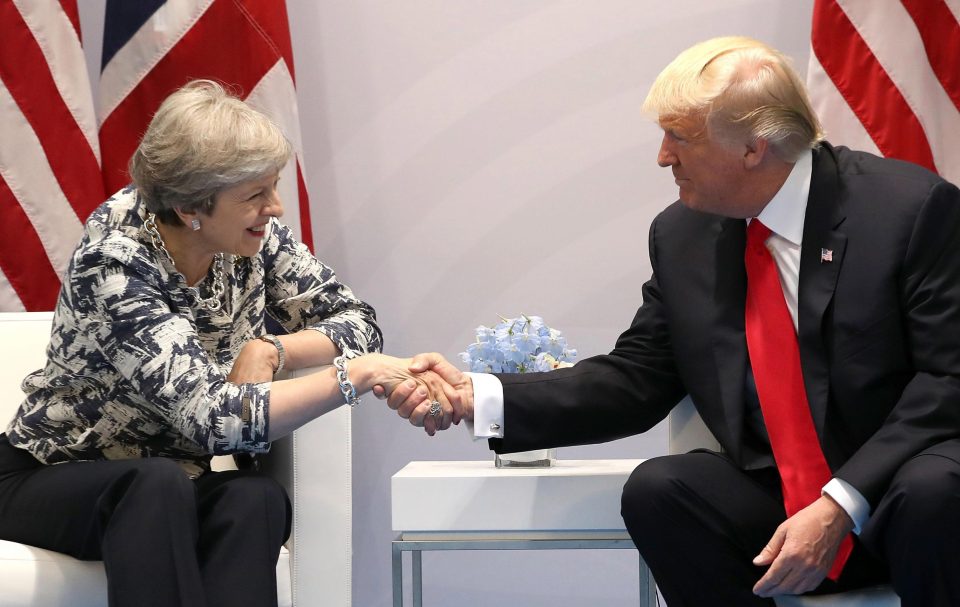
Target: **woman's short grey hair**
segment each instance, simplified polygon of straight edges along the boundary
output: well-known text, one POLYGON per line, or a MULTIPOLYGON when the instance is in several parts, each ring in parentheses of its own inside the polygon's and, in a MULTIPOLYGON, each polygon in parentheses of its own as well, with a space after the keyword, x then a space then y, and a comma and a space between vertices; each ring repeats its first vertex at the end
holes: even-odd
POLYGON ((811 105, 803 83, 785 56, 775 49, 759 41, 745 37, 721 37, 702 42, 684 51, 665 68, 656 79, 643 105, 643 110, 654 115, 664 128, 696 120, 716 138, 729 141, 765 139, 780 159, 790 162, 796 161, 804 151, 815 147, 824 137, 821 125, 811 105))
POLYGON ((207 80, 196 80, 187 84, 169 96, 157 110, 129 164, 130 175, 149 211, 156 214, 159 221, 172 225, 183 225, 174 209, 209 214, 213 208, 215 195, 223 189, 277 172, 286 164, 291 154, 292 146, 275 123, 226 90, 221 84, 207 80))

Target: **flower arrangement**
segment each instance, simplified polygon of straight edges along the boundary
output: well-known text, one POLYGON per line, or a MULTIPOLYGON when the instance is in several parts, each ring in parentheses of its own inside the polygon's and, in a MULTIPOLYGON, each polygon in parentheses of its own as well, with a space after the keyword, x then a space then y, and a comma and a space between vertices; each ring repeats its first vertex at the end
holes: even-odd
POLYGON ((572 361, 577 355, 577 350, 569 348, 561 332, 547 326, 541 317, 522 315, 516 318, 501 318, 501 322, 493 327, 479 326, 476 331, 476 339, 460 356, 471 372, 496 373, 520 373, 536 371, 548 371, 564 366, 572 366, 572 361))

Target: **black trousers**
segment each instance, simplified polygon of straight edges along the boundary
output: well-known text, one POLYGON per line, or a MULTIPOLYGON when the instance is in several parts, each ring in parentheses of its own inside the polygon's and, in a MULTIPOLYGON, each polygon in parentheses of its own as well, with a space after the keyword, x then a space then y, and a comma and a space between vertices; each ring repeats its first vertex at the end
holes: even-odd
MULTIPOLYGON (((643 558, 647 562, 669 607, 774 606, 774 601, 755 596, 751 589, 766 570, 751 563, 786 516, 781 499, 778 476, 775 470, 744 472, 723 455, 702 450, 683 455, 672 455, 649 460, 638 466, 624 487, 621 515, 643 558)), ((855 541, 854 550, 837 583, 826 579, 814 593, 836 592, 889 581, 901 598, 903 607, 957 607, 960 601, 960 441, 952 439, 911 458, 898 472, 888 491, 855 541)))
POLYGON ((191 481, 177 464, 166 458, 63 463, 51 466, 43 465, 26 452, 10 445, 5 435, 0 435, 0 538, 68 554, 80 559, 105 561, 110 607, 155 607, 275 606, 277 602, 276 564, 281 546, 291 532, 291 504, 283 487, 270 478, 252 471, 209 473, 191 481))

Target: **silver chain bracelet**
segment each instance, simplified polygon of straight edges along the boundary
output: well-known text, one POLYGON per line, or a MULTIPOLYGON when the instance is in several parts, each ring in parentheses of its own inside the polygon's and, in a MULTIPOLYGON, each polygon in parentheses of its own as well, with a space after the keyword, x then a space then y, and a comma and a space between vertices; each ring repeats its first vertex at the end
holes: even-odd
POLYGON ((347 368, 347 360, 354 357, 350 353, 336 357, 333 361, 333 365, 336 370, 336 375, 339 387, 342 394, 347 405, 354 407, 360 403, 360 399, 358 395, 355 387, 349 378, 347 368))

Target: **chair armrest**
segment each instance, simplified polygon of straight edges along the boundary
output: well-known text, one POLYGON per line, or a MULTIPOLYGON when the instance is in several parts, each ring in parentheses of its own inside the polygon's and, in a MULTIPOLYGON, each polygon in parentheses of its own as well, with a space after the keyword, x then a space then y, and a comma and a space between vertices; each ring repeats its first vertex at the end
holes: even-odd
MULTIPOLYGON (((296 605, 322 605, 334 607, 350 607, 352 599, 352 500, 351 407, 342 406, 300 427, 290 436, 274 441, 270 453, 260 458, 263 470, 285 486, 293 502, 294 514, 293 534, 288 544, 292 557, 293 598, 296 605)), ((276 379, 294 378, 320 371, 325 367, 314 367, 281 374, 276 379)))
POLYGON ((669 416, 669 453, 674 454, 685 453, 698 448, 705 448, 717 451, 722 451, 720 446, 697 412, 691 398, 687 396, 673 408, 669 416))

